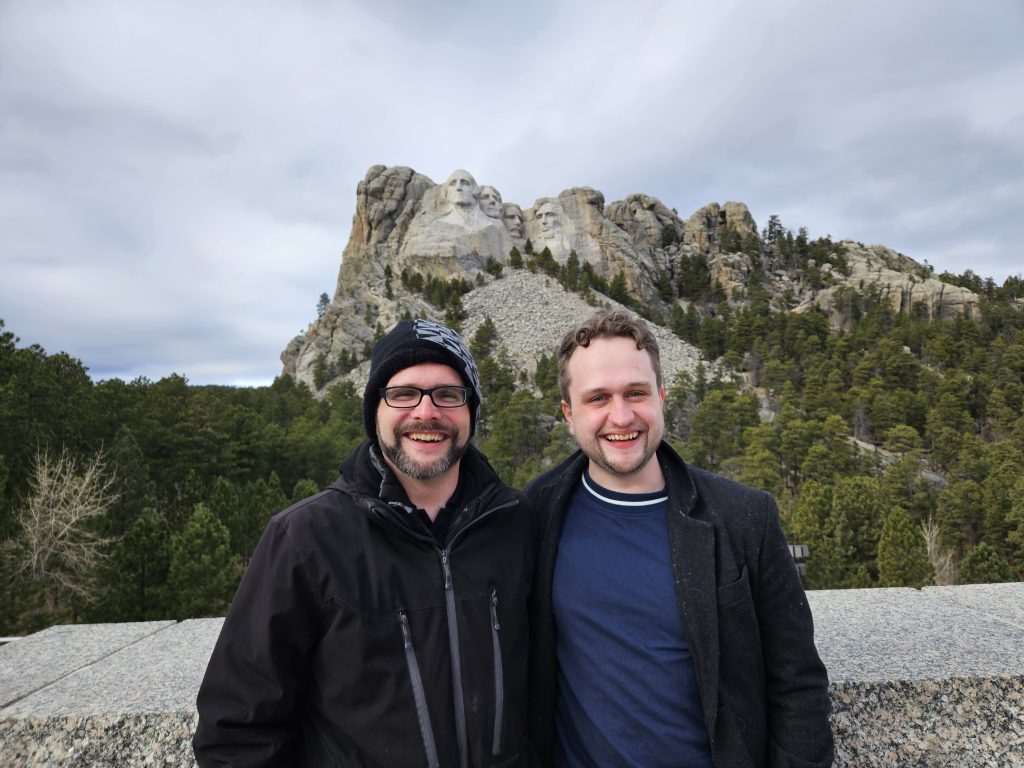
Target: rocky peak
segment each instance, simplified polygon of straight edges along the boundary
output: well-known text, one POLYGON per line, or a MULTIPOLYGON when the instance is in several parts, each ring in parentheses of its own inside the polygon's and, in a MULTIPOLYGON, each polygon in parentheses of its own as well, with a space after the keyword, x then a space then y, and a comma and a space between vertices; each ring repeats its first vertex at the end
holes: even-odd
MULTIPOLYGON (((710 203, 684 220, 655 197, 639 193, 607 204, 602 193, 585 185, 535 199, 529 207, 504 199, 496 187, 479 183, 471 173, 458 168, 440 184, 408 167, 373 165, 356 187, 356 209, 331 305, 281 353, 285 373, 312 385, 315 371, 325 361, 346 360, 342 374, 355 376, 374 338, 406 315, 443 319, 444 312, 428 300, 424 286, 431 280, 435 296, 457 283, 467 333, 481 322, 488 307, 521 310, 513 335, 550 342, 549 336, 569 324, 587 303, 571 311, 563 307, 556 295, 569 293, 549 277, 542 292, 535 281, 507 269, 513 247, 528 259, 528 243, 535 258, 546 249, 557 267, 566 265, 574 253, 579 264, 587 264, 596 280, 623 287, 631 301, 653 319, 670 317, 674 304, 700 303, 702 297, 686 295, 676 275, 699 261, 710 285, 719 284, 728 300, 743 305, 754 280, 768 290, 776 309, 802 311, 819 306, 839 328, 849 319, 843 312, 849 289, 878 291, 898 312, 924 311, 935 320, 958 314, 978 316, 978 295, 932 278, 929 269, 890 249, 844 241, 821 253, 823 259, 781 263, 775 248, 762 242, 754 217, 742 202, 710 203), (504 269, 501 281, 492 276, 504 269)), ((530 370, 541 348, 509 338, 506 345, 525 350, 514 360, 521 370, 530 370)))
POLYGON ((881 298, 889 303, 894 312, 905 315, 920 312, 930 320, 950 319, 959 315, 975 319, 980 318, 980 297, 967 289, 946 283, 932 277, 929 269, 909 258, 881 245, 866 246, 855 241, 845 240, 840 243, 846 267, 844 272, 827 262, 817 265, 831 286, 808 294, 798 312, 815 305, 831 317, 833 327, 847 327, 851 321, 843 305, 843 294, 851 289, 859 292, 876 291, 881 298))

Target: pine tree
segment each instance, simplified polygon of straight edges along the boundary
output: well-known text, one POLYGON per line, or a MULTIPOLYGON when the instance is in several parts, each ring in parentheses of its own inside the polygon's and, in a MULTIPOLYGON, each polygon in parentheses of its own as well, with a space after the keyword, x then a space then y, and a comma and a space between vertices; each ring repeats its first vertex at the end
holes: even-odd
POLYGON ((317 482, 309 478, 302 478, 296 482, 293 488, 291 496, 291 502, 295 503, 318 493, 322 488, 317 482))
POLYGON ((631 300, 628 292, 626 276, 624 270, 620 270, 609 285, 607 294, 611 299, 630 307, 631 300))
POLYGON ((941 492, 938 498, 937 520, 942 534, 943 542, 961 555, 966 553, 979 539, 983 516, 982 495, 980 485, 972 479, 952 481, 945 490, 941 492))
POLYGON ((1009 565, 998 553, 993 547, 986 543, 982 543, 971 550, 958 566, 956 576, 956 584, 999 583, 1013 581, 1018 577, 1009 565))
MULTIPOLYGON (((870 573, 876 568, 878 541, 887 505, 878 480, 872 477, 857 475, 850 477, 837 477, 832 490, 832 509, 829 526, 836 551, 843 560, 842 571, 851 578, 863 566, 870 573)), ((861 578, 857 585, 865 586, 861 578)), ((840 586, 852 586, 851 581, 840 586)))
POLYGON ((1021 476, 1024 465, 1024 455, 1015 451, 1013 456, 995 466, 982 483, 982 501, 984 512, 982 527, 982 539, 1001 551, 1005 551, 1007 547, 1007 540, 1013 526, 1010 517, 1014 494, 1014 486, 1021 476))
POLYGON ((577 254, 575 250, 571 250, 568 258, 565 264, 559 269, 558 276, 559 281, 567 290, 576 292, 579 288, 580 276, 580 262, 577 254))
POLYGON ((119 492, 117 500, 113 503, 105 520, 105 526, 109 535, 116 537, 121 535, 131 528, 135 520, 145 508, 156 506, 155 485, 151 479, 146 459, 132 430, 126 426, 122 426, 115 436, 109 456, 110 463, 116 477, 116 486, 119 492))
POLYGON ((170 554, 170 531, 166 520, 152 509, 147 508, 135 520, 127 534, 120 540, 110 561, 105 580, 108 586, 98 613, 98 618, 107 621, 140 621, 168 618, 166 581, 168 577, 170 554))
POLYGON ((831 497, 828 488, 816 482, 811 481, 803 485, 801 492, 793 506, 789 521, 789 526, 794 542, 807 545, 809 553, 806 563, 806 583, 808 587, 817 589, 830 588, 838 586, 839 559, 828 528, 831 509, 831 497))
POLYGON ((934 572, 928 557, 924 539, 920 530, 913 525, 907 512, 901 506, 895 506, 890 511, 883 525, 878 546, 877 564, 878 574, 878 585, 882 587, 908 587, 919 588, 933 582, 934 572))
POLYGON ((538 473, 540 456, 548 441, 546 431, 540 427, 543 417, 539 410, 540 401, 535 399, 527 390, 520 389, 513 394, 506 405, 494 415, 492 432, 483 445, 484 452, 499 475, 507 483, 519 487, 538 473))
POLYGON ((183 530, 172 537, 168 584, 170 599, 179 618, 222 616, 238 579, 234 561, 230 553, 230 535, 205 504, 196 505, 183 530))
POLYGON ((488 356, 492 353, 494 343, 497 338, 497 329, 489 315, 485 315, 484 321, 480 324, 471 341, 469 346, 475 360, 479 363, 480 359, 488 356))
POLYGON ((1010 549, 1010 561, 1024 577, 1024 477, 1020 477, 1015 484, 1010 512, 1007 516, 1007 522, 1010 528, 1010 532, 1008 536, 1008 545, 1010 549))

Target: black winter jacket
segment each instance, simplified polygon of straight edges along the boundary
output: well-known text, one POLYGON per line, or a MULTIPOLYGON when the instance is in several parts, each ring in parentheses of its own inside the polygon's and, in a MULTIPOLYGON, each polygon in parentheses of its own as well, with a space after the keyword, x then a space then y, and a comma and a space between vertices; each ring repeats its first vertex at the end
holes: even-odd
POLYGON ((535 521, 528 500, 500 482, 482 454, 471 446, 461 461, 463 509, 453 513, 445 546, 439 545, 402 505, 380 501, 384 482, 395 482, 374 445, 365 441, 341 466, 342 476, 332 487, 276 515, 268 524, 228 613, 198 696, 199 722, 193 745, 200 766, 509 766, 532 763, 526 737, 525 708, 528 639, 527 602, 534 563, 535 521))
MULTIPOLYGON (((668 487, 668 533, 679 609, 695 664, 705 721, 716 767, 723 768, 824 768, 833 762, 833 741, 829 721, 828 677, 814 645, 812 618, 796 569, 779 524, 777 509, 772 496, 688 465, 664 442, 656 452, 668 487)), ((588 461, 579 450, 559 466, 532 481, 525 490, 543 520, 542 542, 533 594, 531 620, 530 734, 543 765, 553 764, 557 670, 552 585, 557 549, 569 500, 588 461)))

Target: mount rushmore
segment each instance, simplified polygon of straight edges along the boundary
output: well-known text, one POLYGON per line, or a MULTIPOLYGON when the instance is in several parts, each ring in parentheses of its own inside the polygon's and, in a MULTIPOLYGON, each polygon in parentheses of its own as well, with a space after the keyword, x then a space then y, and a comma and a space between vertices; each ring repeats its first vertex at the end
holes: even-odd
MULTIPOLYGON (((683 266, 697 259, 706 266, 707 278, 730 303, 743 304, 755 279, 770 293, 773 309, 800 312, 817 307, 839 328, 845 322, 837 298, 850 288, 861 291, 873 286, 900 313, 923 307, 932 318, 978 313, 978 295, 931 277, 931 269, 885 247, 846 240, 833 244, 837 263, 813 263, 814 281, 792 264, 775 264, 767 240, 743 202, 710 203, 685 219, 654 197, 638 193, 606 205, 602 192, 583 186, 536 199, 530 207, 504 201, 496 186, 482 185, 467 170, 455 169, 441 185, 408 167, 373 165, 358 184, 356 208, 332 299, 303 333, 292 340, 282 354, 283 372, 313 387, 316 361, 347 358, 356 366, 347 376, 359 381, 365 374, 355 362, 377 335, 405 316, 443 317, 443 312, 407 284, 406 276, 464 281, 470 290, 462 299, 467 316, 462 329, 468 337, 488 315, 495 321, 501 342, 517 368, 531 372, 537 356, 551 352, 563 328, 592 311, 586 301, 540 274, 508 269, 511 254, 542 253, 559 265, 584 264, 602 281, 618 280, 633 304, 654 320, 669 318, 674 304, 686 307, 699 300, 673 288, 683 266)), ((658 329, 676 366, 694 367, 699 353, 663 328, 658 329)), ((714 312, 714 306, 699 305, 700 313, 714 312)))

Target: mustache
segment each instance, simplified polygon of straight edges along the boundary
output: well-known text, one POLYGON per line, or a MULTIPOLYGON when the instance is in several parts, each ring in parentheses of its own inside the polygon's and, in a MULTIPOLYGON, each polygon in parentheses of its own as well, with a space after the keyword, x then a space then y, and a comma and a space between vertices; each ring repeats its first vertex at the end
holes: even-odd
POLYGON ((441 432, 450 436, 457 434, 457 430, 448 425, 433 421, 417 421, 415 422, 406 422, 395 429, 396 435, 403 435, 411 432, 430 431, 441 432))

